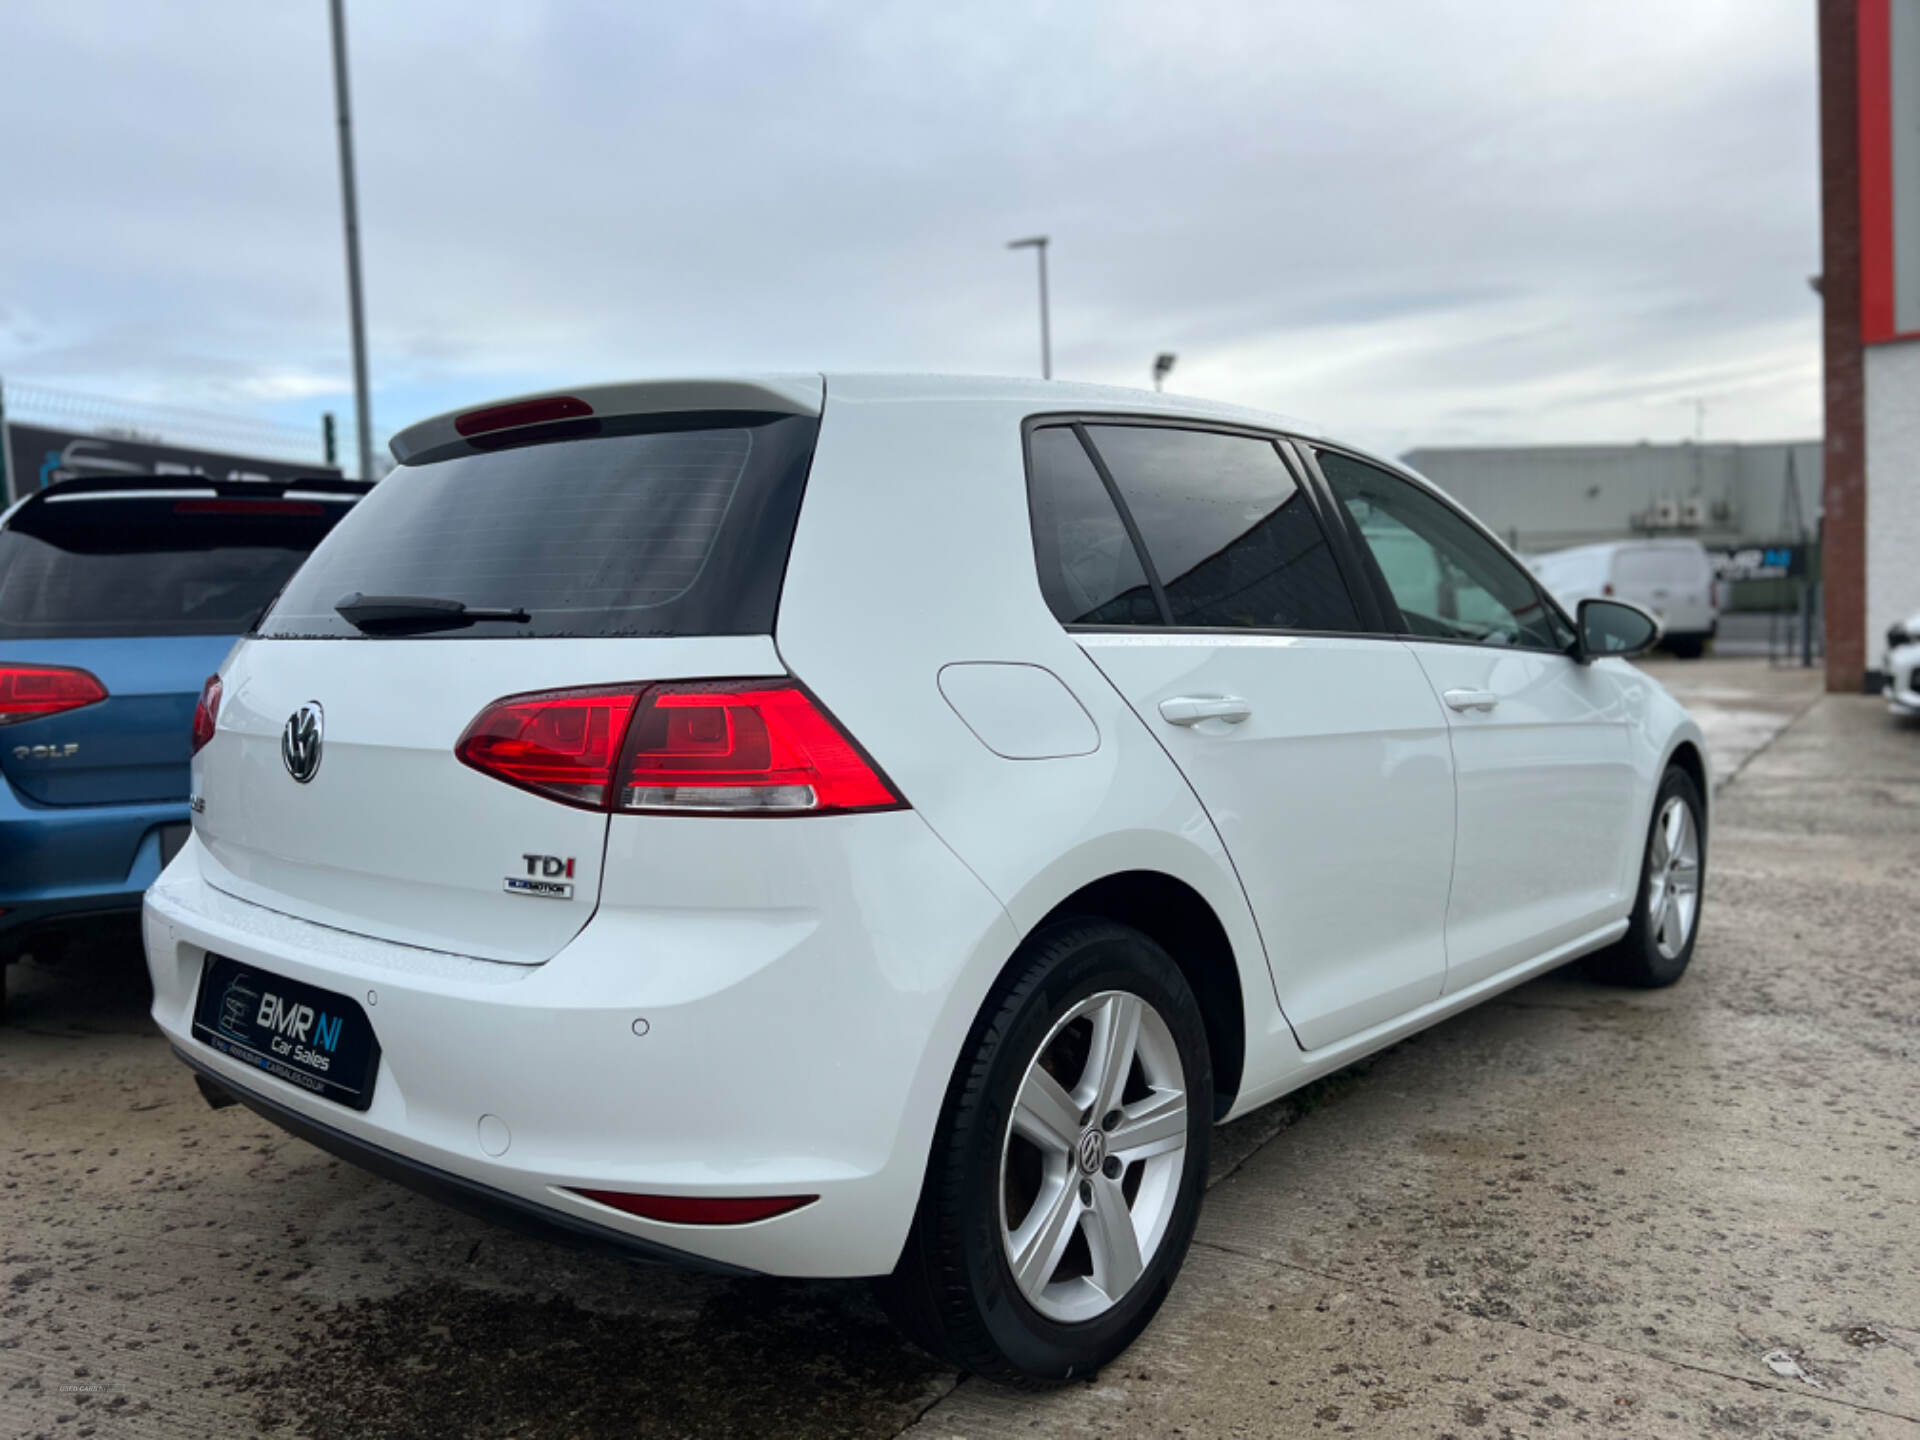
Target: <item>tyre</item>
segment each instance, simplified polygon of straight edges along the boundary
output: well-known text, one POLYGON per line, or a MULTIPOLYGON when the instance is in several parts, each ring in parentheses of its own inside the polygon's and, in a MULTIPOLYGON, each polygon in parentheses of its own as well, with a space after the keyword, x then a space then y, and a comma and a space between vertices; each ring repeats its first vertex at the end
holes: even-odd
POLYGON ((1682 659, 1699 659, 1704 655, 1707 643, 1706 637, 1682 635, 1668 638, 1666 648, 1676 657, 1682 659))
POLYGON ((1668 769, 1658 790, 1644 852, 1638 896, 1626 935, 1616 945, 1589 959, 1588 968, 1596 978, 1612 983, 1653 989, 1675 983, 1687 969, 1698 933, 1706 858, 1706 837, 1702 799, 1692 777, 1678 768, 1668 769))
POLYGON ((1157 1313, 1188 1251, 1206 1178, 1214 1086, 1202 1015, 1184 976, 1163 948, 1133 929, 1103 921, 1065 921, 1031 937, 983 1008, 951 1081, 930 1157, 920 1205, 897 1269, 878 1286, 887 1309, 916 1342, 963 1368, 999 1382, 1037 1387, 1091 1374, 1125 1350, 1157 1313))

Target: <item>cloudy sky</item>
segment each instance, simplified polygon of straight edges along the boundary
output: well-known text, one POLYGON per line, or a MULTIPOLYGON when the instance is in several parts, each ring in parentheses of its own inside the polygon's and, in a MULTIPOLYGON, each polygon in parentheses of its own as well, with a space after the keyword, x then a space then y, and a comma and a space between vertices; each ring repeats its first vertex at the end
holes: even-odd
MULTIPOLYGON (((1813 0, 1186 0, 1182 3, 824 3, 349 0, 376 431, 506 392, 627 376, 740 369, 895 369, 1034 374, 1038 364, 1033 259, 1007 239, 1051 234, 1056 376, 1143 385, 1155 351, 1179 352, 1172 389, 1283 410, 1393 453, 1418 444, 1664 439, 1749 439, 1818 433, 1817 141, 1813 0)), ((0 104, 0 377, 87 393, 299 422, 352 407, 325 0, 8 0, 0 104)))

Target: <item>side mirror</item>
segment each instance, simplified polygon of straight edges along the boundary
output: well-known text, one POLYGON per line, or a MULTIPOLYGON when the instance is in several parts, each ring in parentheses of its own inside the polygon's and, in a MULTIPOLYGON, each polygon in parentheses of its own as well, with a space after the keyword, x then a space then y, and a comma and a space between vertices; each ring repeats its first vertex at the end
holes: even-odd
POLYGON ((1577 657, 1582 663, 1598 658, 1631 658, 1650 650, 1661 636, 1661 624, 1653 615, 1636 605, 1617 600, 1589 598, 1580 602, 1577 613, 1577 657))

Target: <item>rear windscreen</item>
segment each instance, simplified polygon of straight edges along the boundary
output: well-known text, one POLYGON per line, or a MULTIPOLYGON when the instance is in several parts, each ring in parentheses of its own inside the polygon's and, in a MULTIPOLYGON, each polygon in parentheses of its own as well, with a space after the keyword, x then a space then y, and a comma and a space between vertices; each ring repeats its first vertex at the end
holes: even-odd
POLYGON ((0 639, 242 634, 349 506, 334 500, 295 501, 157 497, 109 498, 83 496, 38 499, 17 510, 0 536, 0 639))
POLYGON ((818 421, 810 417, 747 415, 683 421, 606 422, 607 433, 467 455, 392 471, 316 553, 265 618, 259 634, 279 638, 363 636, 335 608, 348 594, 457 602, 471 609, 525 611, 527 620, 493 620, 424 632, 430 638, 667 636, 770 633, 818 421))

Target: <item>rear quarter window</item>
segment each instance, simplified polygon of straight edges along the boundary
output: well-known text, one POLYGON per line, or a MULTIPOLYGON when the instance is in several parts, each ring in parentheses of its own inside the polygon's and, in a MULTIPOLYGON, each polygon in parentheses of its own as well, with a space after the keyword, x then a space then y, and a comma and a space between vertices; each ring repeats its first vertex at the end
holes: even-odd
POLYGON ((525 610, 528 621, 493 621, 428 632, 427 638, 679 636, 770 633, 819 421, 811 417, 732 415, 593 422, 599 434, 459 456, 393 471, 319 549, 269 613, 259 632, 264 638, 366 638, 334 609, 350 593, 459 601, 471 608, 525 610))
POLYGON ((1156 625, 1161 616, 1137 552, 1112 499, 1076 432, 1065 425, 1036 429, 1029 439, 1030 505, 1041 588, 1053 613, 1063 624, 1118 625, 1156 625))

